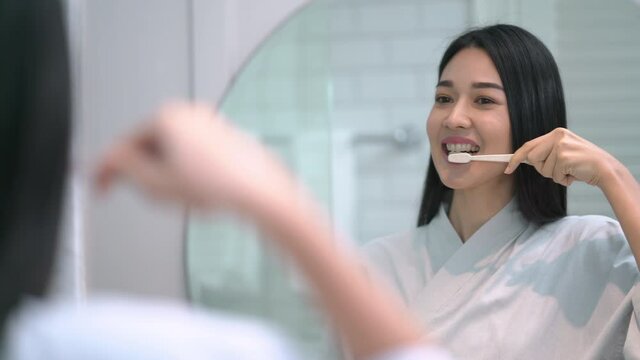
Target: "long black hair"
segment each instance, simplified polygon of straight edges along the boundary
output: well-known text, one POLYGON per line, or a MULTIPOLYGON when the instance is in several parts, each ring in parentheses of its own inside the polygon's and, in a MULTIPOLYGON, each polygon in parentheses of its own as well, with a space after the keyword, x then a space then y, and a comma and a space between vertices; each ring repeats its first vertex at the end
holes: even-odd
MULTIPOLYGON (((557 66, 550 52, 540 40, 524 29, 511 25, 499 24, 469 31, 456 38, 445 51, 438 69, 440 78, 444 69, 452 58, 461 50, 472 47, 484 50, 492 60, 502 81, 507 100, 511 129, 513 152, 530 140, 547 133, 558 127, 566 128, 566 112, 562 84, 557 66)), ((520 166, 515 172, 515 194, 519 210, 526 219, 538 224, 544 224, 566 216, 566 188, 541 175, 531 166, 520 166)), ((418 219, 418 226, 427 224, 436 216, 442 203, 451 197, 452 190, 442 183, 431 158, 428 167, 418 219)))
POLYGON ((0 235, 0 328, 4 327, 7 317, 25 295, 43 296, 46 292, 53 261, 57 240, 68 154, 68 140, 70 128, 70 87, 68 57, 62 7, 58 1, 48 0, 0 0, 0 235))

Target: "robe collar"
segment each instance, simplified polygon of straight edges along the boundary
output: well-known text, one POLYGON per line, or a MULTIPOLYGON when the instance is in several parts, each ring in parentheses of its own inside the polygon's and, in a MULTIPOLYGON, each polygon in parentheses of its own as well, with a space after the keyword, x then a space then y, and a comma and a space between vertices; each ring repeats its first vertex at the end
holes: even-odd
POLYGON ((432 221, 432 225, 439 235, 443 236, 443 240, 448 242, 453 243, 452 249, 456 252, 461 252, 465 256, 456 256, 449 259, 446 263, 448 268, 452 271, 462 268, 466 268, 466 264, 470 262, 476 263, 487 257, 522 233, 529 223, 522 215, 518 208, 517 198, 513 197, 504 207, 484 224, 470 237, 463 243, 450 221, 446 212, 445 206, 441 206, 439 213, 432 221), (460 264, 459 260, 463 260, 464 264, 460 264))
POLYGON ((515 196, 507 205, 478 229, 467 241, 463 243, 451 224, 443 205, 438 214, 421 234, 421 239, 415 239, 424 243, 431 258, 433 277, 429 279, 425 287, 409 306, 419 313, 434 315, 447 306, 454 296, 458 296, 481 283, 482 279, 494 273, 507 261, 514 248, 510 245, 527 229, 529 222, 523 217, 518 208, 515 196))

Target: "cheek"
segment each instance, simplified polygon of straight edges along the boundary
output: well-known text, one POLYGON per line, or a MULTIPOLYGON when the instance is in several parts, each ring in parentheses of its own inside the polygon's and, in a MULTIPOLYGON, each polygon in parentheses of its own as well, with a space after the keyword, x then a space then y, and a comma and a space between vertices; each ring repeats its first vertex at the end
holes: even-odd
POLYGON ((509 108, 505 107, 500 117, 501 119, 501 124, 500 129, 502 129, 502 133, 501 135, 504 140, 504 144, 503 145, 505 150, 510 153, 512 152, 512 145, 511 125, 510 118, 508 113, 508 109, 509 108))
POLYGON ((441 127, 440 121, 439 123, 438 119, 437 121, 435 116, 433 116, 433 111, 432 111, 427 119, 427 123, 426 125, 427 131, 427 135, 430 143, 433 144, 435 140, 436 142, 437 136, 438 129, 441 127))
POLYGON ((504 150, 509 153, 513 152, 512 146, 512 142, 511 127, 509 122, 507 119, 507 123, 503 131, 502 137, 504 140, 504 150))
POLYGON ((485 140, 487 143, 486 149, 494 153, 512 153, 511 127, 508 118, 498 121, 494 121, 490 126, 488 121, 487 126, 483 126, 483 132, 485 135, 485 140))

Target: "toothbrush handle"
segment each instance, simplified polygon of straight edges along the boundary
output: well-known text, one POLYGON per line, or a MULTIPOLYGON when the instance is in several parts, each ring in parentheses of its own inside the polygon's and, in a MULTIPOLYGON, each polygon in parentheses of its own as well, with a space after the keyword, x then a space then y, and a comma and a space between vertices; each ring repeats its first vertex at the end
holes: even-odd
MULTIPOLYGON (((477 161, 499 162, 509 162, 514 154, 493 154, 491 155, 476 155, 472 156, 472 160, 477 161)), ((525 161, 522 163, 529 164, 529 162, 525 161)))
POLYGON ((471 160, 478 161, 501 162, 508 162, 511 160, 512 154, 494 154, 492 155, 473 155, 471 160))

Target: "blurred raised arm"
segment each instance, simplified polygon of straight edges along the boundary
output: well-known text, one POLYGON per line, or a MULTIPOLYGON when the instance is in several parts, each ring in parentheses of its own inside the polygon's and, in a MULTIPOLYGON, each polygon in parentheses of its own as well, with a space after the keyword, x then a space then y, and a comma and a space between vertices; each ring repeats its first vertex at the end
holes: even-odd
POLYGON ((334 234, 326 215, 274 156, 253 138, 235 128, 220 115, 203 105, 177 103, 164 107, 141 129, 109 150, 98 169, 97 182, 100 189, 107 189, 118 177, 132 181, 154 197, 183 202, 207 210, 223 208, 237 212, 255 222, 281 250, 290 254, 316 291, 316 295, 330 318, 337 327, 355 358, 367 358, 400 348, 426 344, 422 330, 411 318, 401 304, 366 278, 354 257, 342 251, 335 245, 334 234))

